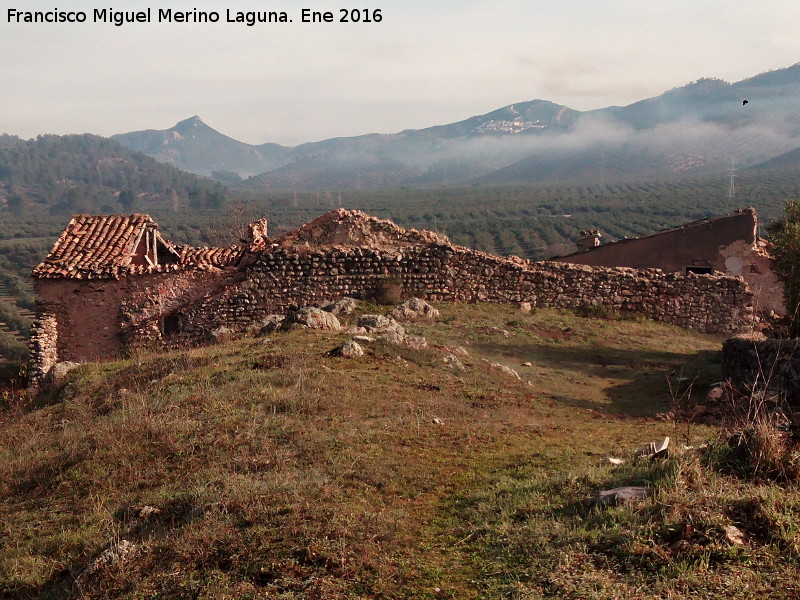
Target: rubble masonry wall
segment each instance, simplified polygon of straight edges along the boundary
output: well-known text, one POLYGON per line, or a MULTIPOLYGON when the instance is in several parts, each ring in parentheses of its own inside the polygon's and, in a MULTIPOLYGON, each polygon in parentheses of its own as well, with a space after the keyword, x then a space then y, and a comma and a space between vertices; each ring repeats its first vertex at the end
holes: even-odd
POLYGON ((272 313, 283 312, 290 306, 317 305, 346 296, 369 298, 387 279, 401 284, 406 296, 419 295, 432 301, 449 302, 529 302, 535 307, 573 308, 588 306, 639 314, 652 319, 707 333, 732 333, 748 329, 753 322, 753 296, 743 280, 731 277, 666 274, 654 269, 602 268, 551 262, 536 263, 503 258, 452 246, 426 246, 401 251, 354 248, 304 253, 281 249, 260 256, 240 283, 182 312, 183 329, 192 337, 207 331, 210 323, 241 328, 272 313))
POLYGON ((104 280, 36 279, 40 318, 32 334, 32 374, 35 382, 57 361, 107 360, 117 357, 123 348, 164 341, 163 320, 166 315, 179 321, 181 332, 172 341, 201 341, 216 327, 225 326, 238 331, 270 314, 284 312, 292 306, 317 305, 346 296, 369 298, 388 280, 402 286, 405 295, 417 295, 439 302, 529 302, 535 307, 573 308, 589 306, 638 315, 707 333, 733 333, 750 328, 753 318, 753 296, 743 279, 724 276, 666 274, 655 269, 607 268, 552 262, 535 263, 513 258, 505 258, 447 245, 433 245, 389 250, 348 247, 312 251, 307 248, 278 248, 252 256, 248 266, 198 269, 104 280))

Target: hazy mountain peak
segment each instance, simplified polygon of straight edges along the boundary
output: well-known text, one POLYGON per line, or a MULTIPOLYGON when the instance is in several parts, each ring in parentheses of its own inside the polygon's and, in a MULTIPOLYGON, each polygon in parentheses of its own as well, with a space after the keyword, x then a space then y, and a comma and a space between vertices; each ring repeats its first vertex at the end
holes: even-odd
POLYGON ((206 125, 202 120, 199 115, 195 115, 189 118, 178 122, 175 126, 175 128, 186 126, 195 126, 206 125))
POLYGON ((563 172, 562 178, 613 173, 610 163, 599 168, 595 155, 601 146, 609 162, 618 150, 618 174, 717 170, 728 164, 734 151, 739 165, 755 164, 800 146, 800 63, 787 68, 768 72, 734 83, 708 76, 632 104, 582 112, 542 98, 515 103, 458 121, 417 130, 407 129, 395 135, 376 134, 334 138, 287 148, 276 144, 248 145, 227 137, 205 124, 197 114, 167 130, 138 132, 113 137, 121 143, 183 169, 205 175, 222 171, 259 176, 245 185, 259 187, 372 187, 393 185, 482 181, 484 176, 500 171, 503 179, 544 180, 563 172))
POLYGON ((210 175, 216 171, 229 171, 247 175, 260 173, 285 164, 283 147, 275 145, 267 145, 258 148, 226 136, 204 123, 198 114, 179 122, 169 129, 161 130, 148 130, 115 135, 111 137, 131 149, 147 154, 162 162, 170 163, 181 169, 203 175, 210 175))

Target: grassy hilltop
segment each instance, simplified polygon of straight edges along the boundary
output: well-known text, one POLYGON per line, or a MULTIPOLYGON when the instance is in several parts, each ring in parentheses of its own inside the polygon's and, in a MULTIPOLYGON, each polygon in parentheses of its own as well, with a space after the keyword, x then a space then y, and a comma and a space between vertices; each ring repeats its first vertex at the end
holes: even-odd
POLYGON ((431 349, 417 350, 377 341, 366 345, 366 356, 349 360, 326 354, 350 336, 302 330, 233 340, 211 346, 163 353, 138 353, 123 361, 79 367, 64 390, 25 408, 7 404, 0 429, 0 596, 11 598, 316 598, 325 599, 366 598, 797 598, 800 549, 800 495, 794 486, 718 468, 722 450, 696 451, 682 448, 718 438, 717 429, 656 418, 720 379, 720 339, 653 323, 580 317, 568 312, 541 310, 525 316, 509 305, 442 306, 439 318, 406 324, 411 333, 427 336, 431 349), (625 484, 647 485, 654 492, 642 503, 601 509, 589 502, 599 491, 625 484), (632 462, 635 448, 669 434, 676 450, 665 462, 632 462), (466 371, 449 369, 436 346, 464 346, 466 371), (521 380, 489 364, 483 358, 518 370, 521 380), (629 459, 622 467, 603 463, 607 455, 629 459), (739 529, 741 541, 730 535, 730 525, 739 529))

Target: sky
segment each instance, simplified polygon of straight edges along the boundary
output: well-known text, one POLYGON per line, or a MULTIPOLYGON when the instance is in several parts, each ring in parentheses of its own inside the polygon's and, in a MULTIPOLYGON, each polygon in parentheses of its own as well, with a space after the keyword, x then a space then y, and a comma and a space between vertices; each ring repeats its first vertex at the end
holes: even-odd
POLYGON ((259 0, 158 2, 145 0, 0 0, 0 131, 28 138, 41 134, 93 133, 106 136, 144 129, 164 129, 194 115, 225 135, 254 145, 269 142, 291 145, 334 137, 395 132, 454 122, 517 102, 543 98, 579 111, 628 104, 705 77, 717 77, 731 82, 800 62, 800 3, 790 0, 736 3, 711 0, 411 0, 393 1, 259 0), (84 11, 88 17, 85 23, 9 23, 9 11, 57 11, 84 11), (285 11, 293 22, 247 25, 227 22, 227 11, 285 11), (158 23, 158 9, 166 6, 176 11, 216 11, 219 23, 158 23), (151 9, 152 23, 113 24, 92 22, 94 10, 141 11, 151 9), (381 22, 339 23, 342 8, 381 13, 381 22), (333 23, 301 23, 302 10, 333 13, 333 23))

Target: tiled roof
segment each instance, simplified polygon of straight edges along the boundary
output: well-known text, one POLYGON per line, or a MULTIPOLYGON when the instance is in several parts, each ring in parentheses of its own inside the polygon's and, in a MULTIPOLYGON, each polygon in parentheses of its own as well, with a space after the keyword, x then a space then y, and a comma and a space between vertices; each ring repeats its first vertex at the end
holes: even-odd
POLYGON ((103 215, 99 216, 77 215, 69 223, 44 261, 34 269, 33 277, 102 278, 118 278, 120 271, 129 267, 136 244, 145 228, 157 226, 148 215, 136 214, 132 215, 103 215))
POLYGON ((148 214, 128 215, 76 215, 69 223, 44 261, 35 268, 32 275, 37 278, 102 279, 117 279, 123 276, 180 270, 192 267, 213 266, 222 267, 233 263, 239 258, 242 249, 238 247, 224 248, 205 248, 177 247, 160 236, 157 225, 148 214), (172 260, 163 260, 165 255, 172 260), (147 246, 148 239, 152 246, 147 246))

